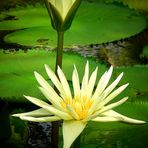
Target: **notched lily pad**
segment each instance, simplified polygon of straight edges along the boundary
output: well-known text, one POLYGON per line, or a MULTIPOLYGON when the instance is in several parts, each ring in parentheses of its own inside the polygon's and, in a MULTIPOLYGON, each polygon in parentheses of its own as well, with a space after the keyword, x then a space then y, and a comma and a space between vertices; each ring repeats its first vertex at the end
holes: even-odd
MULTIPOLYGON (((23 94, 32 96, 37 97, 41 99, 45 99, 41 94, 37 86, 39 86, 38 85, 34 76, 34 71, 36 71, 43 75, 45 79, 49 79, 46 73, 45 74, 44 64, 47 64, 54 70, 55 61, 56 57, 56 53, 53 51, 38 50, 40 51, 32 50, 31 50, 26 53, 23 52, 25 51, 19 51, 14 54, 4 54, 1 50, 0 55, 1 58, 0 63, 0 97, 4 100, 6 100, 10 102, 27 102, 25 98, 24 99, 23 94)), ((84 72, 84 68, 87 60, 89 60, 90 65, 90 69, 91 73, 98 65, 99 68, 98 79, 106 69, 106 66, 101 64, 96 63, 92 58, 87 59, 80 56, 76 54, 68 53, 64 53, 63 57, 63 70, 68 80, 71 81, 73 68, 73 64, 75 64, 76 65, 79 72, 80 79, 81 81, 84 72)))
MULTIPOLYGON (((65 46, 80 45, 84 45, 94 43, 103 43, 118 40, 132 36, 142 31, 146 26, 146 18, 138 14, 134 11, 126 7, 120 5, 120 6, 113 4, 109 4, 101 3, 97 1, 92 3, 86 2, 88 1, 83 1, 78 10, 75 17, 71 27, 65 34, 65 46)), ((35 7, 28 7, 23 9, 19 9, 4 13, 10 16, 10 14, 16 16, 20 20, 10 21, 8 22, 4 21, 0 23, 0 30, 8 29, 24 29, 17 32, 9 34, 5 38, 5 42, 15 43, 13 42, 23 45, 30 45, 34 46, 38 44, 37 41, 40 38, 48 38, 49 40, 48 45, 54 47, 56 46, 56 33, 52 28, 50 24, 50 19, 47 13, 46 7, 41 6, 35 7)))

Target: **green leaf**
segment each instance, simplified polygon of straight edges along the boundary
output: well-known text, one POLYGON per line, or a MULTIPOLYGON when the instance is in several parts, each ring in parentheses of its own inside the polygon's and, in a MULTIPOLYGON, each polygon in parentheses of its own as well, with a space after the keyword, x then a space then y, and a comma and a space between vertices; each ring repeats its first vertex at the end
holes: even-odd
MULTIPOLYGON (((83 0, 77 12, 70 29, 66 31, 65 35, 65 39, 64 46, 83 45, 97 43, 97 44, 102 43, 118 40, 132 36, 142 31, 146 26, 146 18, 140 14, 137 14, 135 11, 121 5, 121 6, 114 4, 109 4, 101 3, 97 0, 97 1, 93 3, 89 3, 83 0)), ((19 10, 14 9, 9 12, 3 12, 4 15, 10 15, 15 16, 19 20, 9 20, 0 22, 0 30, 10 30, 23 29, 16 32, 11 33, 4 37, 6 42, 7 42, 30 46, 43 46, 45 45, 49 47, 56 47, 56 35, 55 31, 49 24, 49 17, 45 7, 41 6, 39 7, 26 7, 19 10), (45 41, 40 42, 41 39, 45 39, 45 41)))
MULTIPOLYGON (((0 86, 1 84, 0 91, 0 97, 6 101, 6 100, 12 102, 29 102, 23 96, 23 94, 36 97, 47 101, 43 95, 41 95, 40 91, 37 86, 38 84, 34 76, 33 72, 36 70, 51 84, 52 84, 47 75, 44 68, 44 64, 48 64, 53 71, 54 69, 56 54, 56 53, 52 51, 39 50, 38 52, 35 50, 30 50, 26 53, 22 52, 24 51, 19 51, 14 54, 8 53, 10 54, 4 54, 2 50, 0 53, 0 86)), ((80 80, 81 81, 84 72, 84 68, 83 68, 85 65, 87 60, 89 60, 90 66, 90 72, 91 72, 98 66, 100 70, 97 76, 98 80, 102 74, 106 69, 106 66, 98 63, 94 60, 91 58, 83 58, 77 54, 64 53, 63 56, 63 70, 69 82, 71 79, 73 68, 73 64, 75 64, 76 65, 79 72, 80 80)))

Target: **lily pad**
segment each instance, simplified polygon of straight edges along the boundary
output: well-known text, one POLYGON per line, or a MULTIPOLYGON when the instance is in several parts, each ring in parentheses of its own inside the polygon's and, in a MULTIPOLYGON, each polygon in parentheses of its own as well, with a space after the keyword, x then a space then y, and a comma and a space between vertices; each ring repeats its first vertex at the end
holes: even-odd
MULTIPOLYGON (((48 64, 54 71, 55 56, 55 52, 51 51, 40 50, 40 51, 31 50, 26 53, 22 51, 17 52, 12 54, 10 53, 8 54, 4 54, 1 50, 0 55, 1 58, 0 63, 0 86, 1 84, 0 91, 0 97, 5 100, 12 102, 26 102, 26 99, 23 98, 23 94, 38 97, 41 99, 45 99, 41 94, 37 86, 39 86, 38 85, 35 79, 33 72, 36 71, 43 75, 47 81, 49 79, 46 73, 45 74, 44 64, 48 64)), ((89 60, 90 66, 90 71, 92 72, 98 65, 99 69, 98 78, 100 78, 100 77, 106 69, 106 66, 95 62, 95 60, 91 59, 82 58, 82 57, 76 54, 64 53, 63 58, 63 70, 68 80, 71 81, 72 73, 74 64, 76 65, 79 72, 80 79, 81 81, 84 72, 84 68, 87 60, 89 60)))
POLYGON ((116 73, 117 75, 122 72, 124 72, 124 74, 123 78, 121 82, 122 83, 120 84, 129 82, 130 85, 129 86, 138 91, 138 90, 142 92, 147 92, 147 96, 148 94, 148 76, 147 78, 148 74, 148 65, 134 65, 136 66, 122 67, 116 68, 116 73))
MULTIPOLYGON (((132 36, 142 31, 146 26, 146 19, 142 16, 134 11, 126 7, 113 4, 108 4, 102 3, 97 1, 97 2, 90 3, 86 1, 83 1, 77 13, 70 30, 67 31, 65 35, 65 46, 84 45, 94 43, 103 43, 118 40, 132 36)), ((9 34, 5 37, 5 42, 16 43, 23 45, 32 45, 34 46, 43 44, 38 42, 39 39, 47 39, 50 41, 46 45, 54 47, 56 46, 56 33, 52 28, 50 24, 50 20, 45 7, 38 5, 37 7, 29 6, 23 9, 23 8, 15 10, 11 10, 7 12, 3 12, 3 14, 11 15, 16 16, 17 20, 4 21, 0 22, 0 30, 5 30, 24 29, 19 31, 9 34)))
MULTIPOLYGON (((1 58, 0 63, 0 97, 3 98, 7 99, 11 98, 10 101, 15 101, 22 102, 26 99, 21 99, 23 94, 40 97, 41 99, 43 98, 41 94, 37 88, 37 83, 34 77, 33 71, 37 71, 43 75, 47 80, 48 78, 44 70, 44 66, 45 62, 47 64, 54 70, 55 61, 55 57, 56 53, 53 51, 38 50, 40 51, 32 50, 31 50, 26 53, 22 51, 21 51, 14 53, 4 54, 1 50, 0 55, 1 58)), ((147 87, 148 79, 147 77, 148 73, 148 67, 147 65, 145 66, 120 67, 114 69, 113 76, 110 82, 111 82, 122 72, 124 72, 124 76, 119 84, 120 85, 127 83, 129 83, 130 84, 126 90, 117 97, 117 99, 120 99, 126 96, 129 96, 129 101, 135 101, 139 100, 144 101, 148 101, 148 85, 147 87)), ((99 68, 99 70, 97 78, 99 79, 104 71, 107 69, 106 66, 98 63, 94 60, 90 58, 83 58, 77 54, 69 53, 64 53, 63 64, 63 70, 65 73, 68 80, 71 81, 72 70, 73 68, 73 63, 74 65, 75 63, 78 68, 80 79, 82 79, 84 68, 86 61, 89 60, 90 62, 90 66, 91 72, 97 65, 99 68)))
POLYGON ((146 57, 148 60, 148 45, 144 47, 142 54, 142 56, 146 57))

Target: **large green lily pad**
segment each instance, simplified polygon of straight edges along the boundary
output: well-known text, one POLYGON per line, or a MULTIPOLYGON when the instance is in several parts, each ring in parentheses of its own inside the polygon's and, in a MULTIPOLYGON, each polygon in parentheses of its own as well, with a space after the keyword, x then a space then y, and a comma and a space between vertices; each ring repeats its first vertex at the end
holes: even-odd
POLYGON ((148 65, 134 65, 136 66, 122 67, 116 68, 116 73, 117 75, 122 72, 124 72, 124 76, 121 82, 122 83, 124 84, 125 83, 129 82, 130 85, 129 86, 138 91, 145 92, 147 92, 147 96, 148 94, 148 76, 147 78, 148 74, 148 65))
POLYGON ((111 3, 114 2, 123 3, 124 5, 128 5, 130 8, 135 9, 141 11, 146 11, 147 13, 148 9, 148 4, 147 0, 139 0, 141 1, 135 0, 98 0, 100 1, 104 1, 109 3, 110 1, 111 3))
MULTIPOLYGON (((26 102, 26 99, 22 98, 23 94, 34 96, 38 97, 42 99, 43 97, 37 87, 37 83, 34 76, 33 72, 36 71, 43 75, 47 80, 49 79, 46 73, 45 74, 44 64, 48 64, 54 71, 55 56, 55 52, 48 51, 48 52, 44 50, 37 51, 33 50, 31 50, 26 53, 22 51, 17 52, 12 54, 5 54, 0 51, 0 58, 1 56, 0 65, 0 97, 11 102, 26 102)), ((84 73, 84 69, 86 62, 88 59, 82 57, 76 54, 71 54, 65 53, 63 59, 63 70, 68 80, 71 81, 73 67, 74 63, 76 65, 79 72, 80 79, 82 79, 83 73, 84 73)), ((99 78, 106 69, 106 66, 95 62, 95 60, 91 59, 89 59, 90 67, 90 71, 94 70, 98 65, 99 69, 98 78, 99 78)))
MULTIPOLYGON (((83 1, 77 13, 70 30, 67 31, 65 35, 65 46, 80 45, 88 44, 93 43, 102 43, 117 40, 128 37, 132 36, 142 31, 146 26, 146 19, 142 16, 138 14, 134 11, 126 7, 113 4, 107 4, 98 2, 90 3, 86 1, 83 1)), ((17 20, 9 20, 0 22, 0 30, 5 30, 24 29, 10 34, 5 37, 5 41, 13 43, 17 43, 23 45, 46 45, 54 47, 56 46, 56 35, 55 31, 51 28, 50 21, 46 8, 40 5, 35 6, 37 7, 28 6, 25 8, 21 8, 13 9, 7 12, 3 12, 3 15, 10 15, 15 16, 17 20)))
MULTIPOLYGON (((41 94, 37 88, 37 83, 34 77, 33 71, 37 71, 43 75, 47 80, 48 78, 44 69, 44 65, 45 63, 49 65, 52 69, 54 69, 55 61, 55 55, 56 55, 54 51, 49 51, 41 50, 37 51, 35 50, 31 50, 26 53, 25 52, 21 51, 14 53, 4 54, 1 50, 0 55, 1 58, 0 63, 0 97, 12 101, 16 101, 16 99, 18 99, 17 101, 23 102, 25 100, 23 99, 19 99, 21 98, 23 94, 42 97, 41 94)), ((146 65, 147 66, 143 66, 123 67, 115 68, 113 74, 112 78, 110 82, 111 82, 122 72, 124 72, 124 76, 119 84, 120 85, 127 83, 131 83, 130 84, 126 90, 117 97, 117 99, 120 99, 126 96, 129 96, 129 101, 148 101, 148 77, 147 79, 148 71, 148 66, 146 65)), ((63 64, 63 70, 65 73, 67 78, 71 83, 71 78, 72 74, 73 64, 77 64, 75 65, 79 68, 78 69, 81 80, 84 72, 84 67, 86 63, 86 59, 90 61, 90 66, 91 72, 97 66, 99 67, 99 71, 98 73, 97 80, 101 77, 102 73, 106 70, 106 66, 101 64, 90 58, 87 59, 80 56, 76 54, 68 53, 64 53, 63 64)))
POLYGON ((144 48, 141 56, 148 58, 148 46, 147 44, 144 48))

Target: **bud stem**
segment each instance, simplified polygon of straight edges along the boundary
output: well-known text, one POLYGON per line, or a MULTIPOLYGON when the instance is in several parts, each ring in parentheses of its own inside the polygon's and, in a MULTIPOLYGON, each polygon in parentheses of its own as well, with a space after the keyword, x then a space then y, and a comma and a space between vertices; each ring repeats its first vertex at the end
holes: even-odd
MULTIPOLYGON (((58 65, 61 69, 62 67, 62 54, 63 48, 64 36, 64 32, 57 32, 57 45, 56 52, 57 50, 56 59, 55 72, 58 78, 57 71, 58 65)), ((58 141, 59 127, 59 123, 60 122, 56 121, 52 123, 52 148, 58 148, 58 141)), ((55 87, 56 92, 59 93, 57 89, 55 87)))

